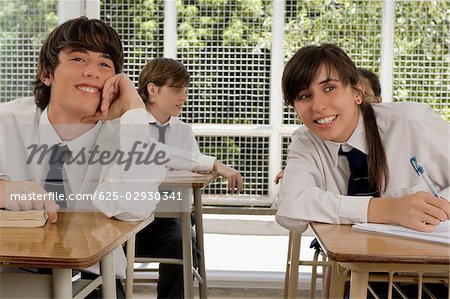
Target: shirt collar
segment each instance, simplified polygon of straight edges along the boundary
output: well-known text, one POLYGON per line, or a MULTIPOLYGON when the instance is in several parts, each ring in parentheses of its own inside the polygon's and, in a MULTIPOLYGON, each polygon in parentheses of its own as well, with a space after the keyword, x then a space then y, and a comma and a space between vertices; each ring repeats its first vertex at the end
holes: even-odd
POLYGON ((333 160, 334 166, 337 167, 338 163, 338 157, 339 149, 342 145, 344 151, 349 151, 353 148, 355 148, 367 155, 368 153, 368 149, 367 145, 365 127, 362 113, 361 112, 358 121, 358 123, 354 131, 350 137, 346 142, 340 143, 326 140, 324 142, 333 160))
POLYGON ((48 145, 49 148, 55 144, 59 144, 62 143, 66 144, 73 153, 78 153, 83 150, 90 149, 95 143, 99 134, 102 123, 101 121, 97 122, 94 127, 87 131, 81 135, 69 141, 63 142, 53 127, 48 118, 48 110, 46 107, 41 114, 39 118, 39 131, 40 141, 41 145, 48 145))
POLYGON ((149 111, 148 110, 149 122, 150 123, 155 123, 161 126, 170 125, 174 124, 178 118, 170 116, 169 121, 164 124, 162 124, 157 120, 156 119, 153 114, 149 111))

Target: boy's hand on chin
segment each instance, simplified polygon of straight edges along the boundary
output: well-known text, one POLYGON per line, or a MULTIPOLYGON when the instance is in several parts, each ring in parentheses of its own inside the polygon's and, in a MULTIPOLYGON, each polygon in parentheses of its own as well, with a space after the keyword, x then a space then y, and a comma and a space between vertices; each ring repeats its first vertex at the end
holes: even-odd
POLYGON ((100 110, 95 113, 95 115, 82 118, 82 123, 94 122, 101 120, 110 120, 121 117, 126 112, 132 109, 141 108, 146 109, 146 108, 133 83, 125 73, 121 73, 113 76, 106 80, 103 87, 100 105, 100 110))

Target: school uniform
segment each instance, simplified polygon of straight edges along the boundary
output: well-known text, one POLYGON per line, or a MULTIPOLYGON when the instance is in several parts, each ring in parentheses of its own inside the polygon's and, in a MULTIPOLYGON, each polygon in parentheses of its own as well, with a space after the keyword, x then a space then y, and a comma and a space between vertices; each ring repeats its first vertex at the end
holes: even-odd
MULTIPOLYGON (((338 154, 341 146, 346 149, 356 148, 366 154, 368 153, 363 119, 361 115, 355 130, 347 141, 342 144, 330 141, 323 141, 303 126, 296 130, 293 134, 286 165, 278 196, 276 220, 282 226, 294 231, 303 232, 311 221, 339 224, 367 223, 367 213, 370 196, 346 196, 350 171, 346 157, 338 154)), ((397 103, 372 104, 389 167, 389 184, 383 196, 390 197, 399 197, 409 193, 429 190, 422 178, 417 175, 411 166, 409 160, 412 156, 416 156, 424 165, 430 178, 442 197, 450 199, 450 137, 450 126, 427 105, 413 102, 395 102, 397 103)))
MULTIPOLYGON (((182 259, 182 239, 180 219, 170 218, 156 218, 153 222, 139 233, 136 235, 136 256, 143 257, 148 257, 171 258, 182 259)), ((186 124, 175 117, 170 117, 169 121, 165 124, 159 123, 149 111, 148 121, 150 133, 153 138, 161 140, 163 138, 166 145, 190 151, 195 155, 200 154, 199 148, 190 125, 186 124), (158 129, 158 126, 168 126, 163 130, 158 129), (160 135, 164 133, 164 137, 160 135)), ((165 264, 159 264, 159 277, 157 289, 158 298, 184 298, 183 275, 183 269, 182 265, 165 264)), ((181 192, 183 200, 191 200, 189 190, 164 190, 167 192, 181 192)), ((198 263, 196 245, 195 240, 193 240, 193 262, 196 267, 198 263)), ((203 169, 203 171, 212 171, 212 163, 211 166, 203 169)))
MULTIPOLYGON (((159 185, 165 178, 166 166, 187 170, 210 170, 215 160, 211 157, 178 148, 173 148, 158 142, 150 136, 148 126, 148 115, 146 109, 133 109, 123 114, 120 118, 110 121, 100 121, 83 134, 69 141, 63 142, 58 135, 48 118, 47 109, 42 110, 37 107, 32 96, 0 104, 0 175, 0 180, 20 181, 25 180, 35 181, 44 186, 49 166, 50 154, 41 158, 37 155, 30 159, 33 145, 51 147, 57 144, 64 143, 75 156, 79 154, 77 162, 64 164, 62 172, 62 179, 66 195, 117 194, 114 200, 100 200, 99 197, 89 200, 67 200, 67 209, 84 209, 100 211, 107 216, 126 221, 134 221, 146 218, 155 210, 157 201, 145 199, 129 201, 131 196, 137 192, 156 193, 159 185), (137 163, 138 153, 126 164, 125 156, 121 164, 119 157, 108 163, 99 162, 100 153, 111 154, 117 152, 128 153, 137 147, 141 153, 148 154, 153 145, 153 153, 162 152, 165 156, 165 165, 150 162, 155 157, 149 154, 149 159, 141 155, 141 163, 137 163), (93 161, 89 160, 90 151, 97 152, 93 161)), ((114 251, 116 277, 125 279, 126 261, 123 249, 119 248, 114 251)), ((83 270, 91 273, 99 274, 99 264, 83 270)))

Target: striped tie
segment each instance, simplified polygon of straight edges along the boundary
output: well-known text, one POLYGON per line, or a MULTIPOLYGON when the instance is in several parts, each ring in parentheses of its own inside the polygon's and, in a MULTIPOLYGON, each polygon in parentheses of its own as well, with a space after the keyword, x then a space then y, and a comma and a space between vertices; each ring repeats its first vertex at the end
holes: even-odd
POLYGON ((346 156, 349 164, 350 172, 350 176, 348 182, 348 190, 347 195, 352 196, 379 196, 378 190, 371 185, 369 180, 367 160, 367 155, 355 148, 348 152, 344 152, 341 147, 339 151, 339 155, 346 156))
POLYGON ((63 165, 66 160, 70 157, 71 153, 67 145, 59 144, 54 145, 52 150, 51 155, 49 162, 49 170, 45 182, 44 188, 48 193, 53 192, 57 204, 62 208, 67 207, 65 194, 64 183, 62 176, 63 165), (62 193, 65 197, 61 198, 60 197, 62 193))
MULTIPOLYGON (((370 196, 379 197, 379 192, 374 188, 370 185, 368 171, 367 159, 367 155, 355 148, 348 152, 344 152, 341 147, 339 150, 339 155, 346 156, 349 164, 350 172, 350 176, 348 182, 348 190, 347 195, 352 196, 370 196)), ((310 245, 310 248, 314 248, 318 251, 321 247, 316 238, 314 238, 310 245)))

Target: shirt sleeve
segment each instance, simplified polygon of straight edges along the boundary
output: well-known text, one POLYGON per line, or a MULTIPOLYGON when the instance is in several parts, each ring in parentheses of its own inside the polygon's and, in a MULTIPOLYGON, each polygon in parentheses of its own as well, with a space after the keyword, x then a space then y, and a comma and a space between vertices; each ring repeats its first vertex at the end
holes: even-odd
POLYGON ((172 128, 176 133, 175 135, 180 139, 176 144, 176 146, 171 146, 160 143, 152 137, 150 137, 150 143, 155 145, 155 151, 163 152, 166 159, 167 159, 166 166, 171 169, 197 171, 201 172, 212 171, 214 163, 216 159, 215 157, 205 155, 200 152, 196 139, 190 126, 180 121, 179 123, 171 124, 172 128))
POLYGON ((147 114, 145 109, 132 109, 123 114, 119 121, 104 122, 97 144, 105 151, 122 153, 114 161, 102 166, 99 183, 95 189, 93 203, 96 208, 108 217, 113 217, 125 221, 135 221, 144 219, 154 212, 157 202, 155 195, 158 191, 158 187, 165 178, 165 166, 154 162, 148 163, 143 161, 145 154, 149 152, 149 133, 147 121, 147 114), (114 138, 118 134, 119 138, 114 138))
MULTIPOLYGON (((5 167, 6 151, 5 147, 6 147, 5 142, 1 142, 0 145, 0 180, 9 180, 10 179, 7 173, 4 172, 6 171, 5 167)), ((5 138, 4 129, 5 131, 4 125, 2 121, 2 119, 0 119, 0 140, 6 140, 5 138)), ((2 116, 0 115, 0 117, 4 117, 2 116)))
POLYGON ((159 143, 150 136, 147 120, 148 116, 145 109, 134 109, 127 112, 120 118, 120 122, 111 122, 105 123, 104 135, 106 136, 102 141, 109 150, 118 147, 124 156, 121 161, 117 160, 111 165, 105 165, 101 172, 100 182, 95 192, 94 206, 108 217, 114 217, 121 220, 132 221, 143 219, 147 217, 155 210, 157 202, 155 195, 158 191, 158 186, 164 181, 166 174, 166 167, 184 170, 196 170, 200 171, 211 170, 215 159, 211 157, 159 143), (116 135, 119 131, 119 145, 109 144, 111 136, 116 135), (116 200, 101 200, 99 195, 112 194, 116 200))
POLYGON ((185 170, 193 170, 197 171, 206 172, 211 171, 216 158, 211 156, 205 155, 201 153, 196 139, 193 131, 190 125, 182 122, 178 122, 180 123, 174 125, 174 130, 176 131, 176 135, 180 140, 176 147, 177 148, 191 153, 192 159, 190 167, 183 166, 185 167, 180 169, 180 165, 176 163, 172 163, 168 164, 170 169, 185 170))
POLYGON ((424 134, 427 146, 426 151, 426 157, 422 157, 420 158, 425 165, 426 170, 431 180, 439 192, 441 197, 450 200, 450 124, 443 120, 441 116, 436 113, 427 105, 423 113, 422 121, 426 134, 424 134))
POLYGON ((338 224, 346 224, 362 222, 367 222, 367 209, 371 196, 347 196, 339 195, 337 192, 325 191, 325 187, 324 176, 320 170, 329 165, 321 165, 320 159, 315 160, 312 152, 304 148, 302 143, 294 140, 290 147, 287 163, 278 196, 277 210, 277 214, 276 218, 279 224, 293 231, 302 231, 302 229, 306 229, 309 222, 320 222, 338 224))
POLYGON ((0 173, 0 180, 6 181, 10 181, 10 179, 9 175, 8 175, 5 173, 0 173))
POLYGON ((194 133, 192 129, 191 125, 184 123, 180 121, 175 129, 176 130, 180 132, 183 136, 179 139, 182 139, 180 148, 190 151, 194 153, 200 153, 200 150, 194 133))

